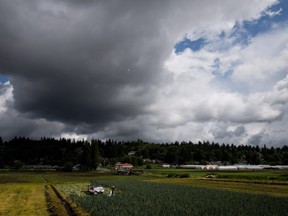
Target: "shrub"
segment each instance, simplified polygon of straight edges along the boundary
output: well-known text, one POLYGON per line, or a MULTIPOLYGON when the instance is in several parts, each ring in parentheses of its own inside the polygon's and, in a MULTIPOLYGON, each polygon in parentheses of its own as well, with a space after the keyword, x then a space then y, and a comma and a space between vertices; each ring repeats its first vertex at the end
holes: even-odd
POLYGON ((179 178, 186 178, 190 177, 188 173, 183 173, 185 174, 181 174, 180 173, 179 178))
POLYGON ((68 172, 72 172, 73 168, 73 163, 71 162, 65 162, 63 167, 63 171, 68 172))
POLYGON ((146 164, 146 169, 152 169, 152 167, 149 163, 147 166, 146 164))

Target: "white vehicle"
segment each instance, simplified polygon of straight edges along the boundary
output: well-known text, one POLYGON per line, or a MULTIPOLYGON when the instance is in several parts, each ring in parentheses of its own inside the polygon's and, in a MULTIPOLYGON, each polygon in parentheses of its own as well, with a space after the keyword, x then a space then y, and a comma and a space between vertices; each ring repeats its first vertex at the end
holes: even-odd
POLYGON ((102 186, 89 185, 88 188, 88 192, 89 190, 90 194, 103 194, 105 190, 102 186))

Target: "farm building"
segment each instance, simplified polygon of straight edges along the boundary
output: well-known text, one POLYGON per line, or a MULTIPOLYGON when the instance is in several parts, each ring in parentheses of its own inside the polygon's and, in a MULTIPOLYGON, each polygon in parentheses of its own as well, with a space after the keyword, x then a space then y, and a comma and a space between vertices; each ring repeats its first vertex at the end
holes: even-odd
POLYGON ((179 168, 190 169, 204 169, 205 166, 206 168, 206 165, 179 165, 179 168))
POLYGON ((238 170, 238 167, 236 166, 219 166, 218 169, 221 170, 230 170, 230 171, 234 170, 238 170))
POLYGON ((238 170, 260 170, 264 169, 264 166, 262 165, 238 165, 237 168, 238 166, 238 170))
POLYGON ((116 169, 118 174, 129 174, 130 171, 133 167, 133 165, 128 163, 123 163, 119 162, 115 165, 115 169, 116 169))
POLYGON ((218 165, 210 164, 209 164, 205 167, 203 168, 209 170, 214 170, 218 169, 218 165))
POLYGON ((133 167, 133 165, 128 163, 123 163, 119 162, 115 165, 115 169, 117 170, 122 169, 132 169, 133 167))

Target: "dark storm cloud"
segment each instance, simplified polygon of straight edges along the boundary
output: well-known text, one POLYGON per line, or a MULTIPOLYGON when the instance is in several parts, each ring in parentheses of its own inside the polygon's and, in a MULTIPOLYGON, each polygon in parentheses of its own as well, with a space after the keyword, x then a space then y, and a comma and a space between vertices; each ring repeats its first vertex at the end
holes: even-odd
POLYGON ((2 95, 6 93, 6 92, 9 88, 9 86, 7 85, 3 85, 5 84, 0 83, 0 95, 2 95))
POLYGON ((0 115, 0 119, 1 123, 0 125, 1 137, 6 140, 10 140, 16 136, 26 136, 30 137, 35 138, 54 136, 60 136, 66 129, 64 125, 60 123, 56 122, 49 122, 43 119, 32 120, 28 118, 25 118, 25 116, 20 116, 14 111, 7 111, 4 116, 0 115))
MULTIPOLYGON (((34 137, 67 135, 74 137, 129 139, 145 138, 153 140, 207 139, 207 136, 229 142, 233 139, 246 141, 250 135, 247 124, 255 122, 261 123, 279 121, 285 105, 287 88, 282 87, 288 82, 283 80, 279 89, 259 95, 248 95, 223 87, 219 88, 213 84, 213 75, 210 62, 216 57, 221 59, 225 68, 236 60, 243 63, 240 84, 250 75, 245 63, 262 69, 262 65, 249 60, 257 59, 258 53, 267 53, 258 48, 242 49, 234 51, 235 46, 229 42, 229 48, 227 53, 217 47, 222 45, 218 39, 213 44, 214 37, 221 32, 232 31, 233 22, 254 19, 274 2, 270 0, 244 0, 239 3, 235 0, 206 0, 198 1, 182 0, 178 1, 90 0, 0 0, 0 74, 9 77, 9 83, 0 90, 0 136, 25 135, 34 137), (174 45, 190 33, 201 34, 206 32, 210 36, 212 49, 214 44, 217 48, 205 51, 205 47, 186 59, 184 51, 181 55, 173 55, 174 45), (170 62, 171 70, 166 65, 170 62)), ((286 70, 286 51, 277 49, 272 53, 283 53, 280 62, 286 70)), ((277 41, 288 34, 282 32, 271 41, 277 41)), ((260 36, 259 48, 271 43, 262 41, 260 36)), ((237 77, 232 81, 238 84, 237 77)))
POLYGON ((240 137, 246 134, 246 130, 244 126, 239 126, 237 127, 233 130, 229 130, 227 129, 227 125, 222 125, 221 128, 219 124, 218 127, 216 127, 210 130, 210 131, 215 139, 219 139, 230 138, 230 139, 234 137, 240 137))
POLYGON ((252 135, 248 141, 249 144, 252 145, 256 146, 261 144, 263 143, 263 139, 265 135, 265 134, 264 132, 260 132, 260 133, 253 135, 252 135))
POLYGON ((157 82, 162 70, 160 64, 167 55, 169 49, 163 49, 162 44, 167 44, 165 37, 157 38, 161 35, 158 18, 160 5, 151 1, 134 3, 130 1, 121 2, 117 1, 76 1, 40 1, 32 0, 28 1, 0 1, 0 25, 1 29, 0 46, 0 69, 1 73, 10 75, 14 91, 15 105, 18 111, 26 113, 33 117, 43 117, 50 120, 57 120, 75 124, 83 122, 96 124, 117 121, 132 117, 144 111, 146 104, 152 101, 153 97, 149 89, 157 82))

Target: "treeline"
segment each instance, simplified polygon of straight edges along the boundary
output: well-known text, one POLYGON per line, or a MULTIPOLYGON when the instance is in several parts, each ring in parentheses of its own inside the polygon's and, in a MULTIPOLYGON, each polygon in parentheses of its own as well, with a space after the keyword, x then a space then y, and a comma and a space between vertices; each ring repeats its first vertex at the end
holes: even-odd
POLYGON ((233 145, 205 142, 191 143, 193 142, 157 143, 150 143, 140 140, 128 142, 109 140, 105 141, 95 140, 90 141, 65 139, 43 138, 39 140, 34 140, 24 137, 16 137, 9 141, 3 141, 0 136, 0 167, 19 167, 23 165, 31 165, 40 164, 60 166, 70 168, 74 165, 81 164, 81 169, 86 171, 95 170, 100 163, 104 166, 112 166, 118 161, 131 163, 140 166, 146 163, 191 164, 205 164, 219 162, 226 164, 244 163, 249 164, 253 164, 288 165, 288 146, 276 148, 272 147, 271 148, 245 145, 233 145))
POLYGON ((42 138, 39 140, 34 140, 24 137, 16 137, 8 142, 4 142, 0 136, 0 168, 12 167, 18 169, 25 165, 49 165, 61 167, 62 170, 66 170, 68 171, 72 170, 73 166, 77 164, 81 164, 81 169, 85 171, 96 170, 100 162, 99 145, 98 140, 92 140, 91 142, 83 141, 78 141, 67 139, 42 138))

